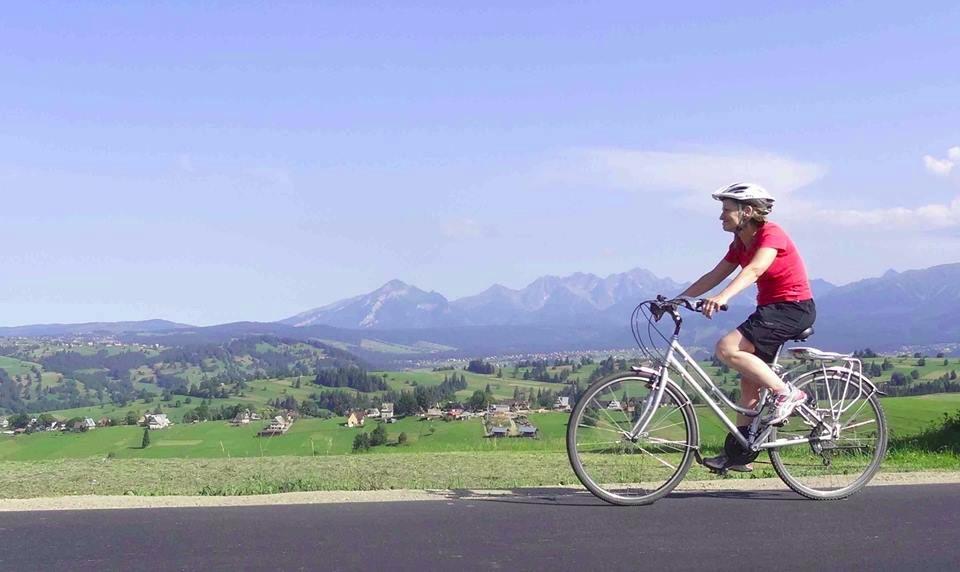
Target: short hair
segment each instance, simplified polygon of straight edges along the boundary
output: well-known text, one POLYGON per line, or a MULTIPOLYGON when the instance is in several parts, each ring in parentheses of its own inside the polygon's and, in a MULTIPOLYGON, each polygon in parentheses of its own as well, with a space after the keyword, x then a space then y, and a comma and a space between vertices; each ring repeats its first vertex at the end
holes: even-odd
POLYGON ((772 210, 772 201, 764 199, 751 199, 738 202, 743 206, 749 206, 753 207, 753 214, 747 221, 757 225, 761 225, 766 222, 766 218, 772 210))

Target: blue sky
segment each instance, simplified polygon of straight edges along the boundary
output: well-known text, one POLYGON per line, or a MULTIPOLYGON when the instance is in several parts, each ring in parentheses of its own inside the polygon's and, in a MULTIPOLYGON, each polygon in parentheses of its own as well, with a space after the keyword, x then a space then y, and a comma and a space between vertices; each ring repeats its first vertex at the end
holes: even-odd
POLYGON ((394 277, 453 298, 477 293, 495 282, 519 289, 542 274, 613 273, 640 266, 678 280, 692 280, 720 259, 728 242, 709 191, 742 178, 765 184, 780 200, 774 216, 797 241, 811 276, 844 283, 882 273, 960 261, 960 7, 955 3, 782 3, 774 12, 765 4, 645 6, 629 2, 582 6, 560 3, 327 3, 181 3, 150 6, 131 3, 29 3, 7 9, 0 27, 0 176, 3 279, 0 283, 0 325, 161 318, 197 324, 276 319, 373 289, 394 277))

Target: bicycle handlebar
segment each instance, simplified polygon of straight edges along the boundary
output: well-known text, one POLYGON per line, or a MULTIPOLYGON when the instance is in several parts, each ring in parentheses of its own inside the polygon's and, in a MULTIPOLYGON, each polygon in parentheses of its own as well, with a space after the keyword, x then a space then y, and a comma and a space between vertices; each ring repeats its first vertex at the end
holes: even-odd
MULTIPOLYGON (((678 308, 682 307, 690 311, 702 313, 705 299, 697 299, 694 303, 688 298, 680 298, 668 299, 659 294, 656 299, 650 301, 651 309, 657 320, 665 313, 678 308)), ((729 306, 725 304, 718 307, 722 311, 727 311, 729 306)))

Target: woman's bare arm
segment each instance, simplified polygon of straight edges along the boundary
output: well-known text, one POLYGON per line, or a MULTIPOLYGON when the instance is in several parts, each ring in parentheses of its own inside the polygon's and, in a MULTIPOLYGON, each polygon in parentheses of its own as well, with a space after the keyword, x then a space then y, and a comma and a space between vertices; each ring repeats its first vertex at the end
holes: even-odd
POLYGON ((680 297, 697 297, 711 290, 730 275, 738 266, 722 258, 721 261, 711 270, 705 274, 680 294, 680 297))

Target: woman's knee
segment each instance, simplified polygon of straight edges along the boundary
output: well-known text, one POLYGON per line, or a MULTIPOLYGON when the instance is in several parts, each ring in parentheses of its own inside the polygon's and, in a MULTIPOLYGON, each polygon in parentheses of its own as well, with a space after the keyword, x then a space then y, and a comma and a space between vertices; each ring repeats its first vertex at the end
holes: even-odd
POLYGON ((728 363, 729 358, 740 349, 739 332, 734 331, 721 338, 717 343, 715 347, 715 353, 718 358, 725 363, 728 363))

